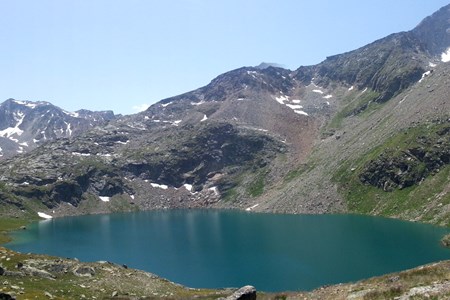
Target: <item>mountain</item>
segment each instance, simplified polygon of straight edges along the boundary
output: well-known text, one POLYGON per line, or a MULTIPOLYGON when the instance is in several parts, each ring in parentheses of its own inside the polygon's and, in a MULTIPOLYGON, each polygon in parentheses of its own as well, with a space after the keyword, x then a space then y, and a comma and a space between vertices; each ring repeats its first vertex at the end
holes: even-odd
POLYGON ((115 118, 113 111, 95 112, 85 110, 81 110, 73 113, 65 111, 55 106, 50 103, 41 101, 37 102, 9 99, 0 104, 0 158, 7 158, 19 153, 27 152, 44 143, 58 138, 74 136, 95 126, 115 118))
MULTIPOLYGON (((8 214, 19 215, 27 212, 44 211, 54 216, 100 212, 186 207, 212 207, 297 213, 353 212, 445 224, 450 216, 449 150, 450 114, 449 87, 450 65, 446 58, 450 48, 448 24, 450 9, 448 5, 423 21, 411 31, 396 33, 350 52, 333 56, 316 65, 300 67, 293 71, 268 64, 257 67, 244 67, 219 75, 204 87, 173 97, 164 99, 138 114, 108 119, 108 123, 68 136, 68 127, 54 127, 50 132, 61 132, 56 140, 43 144, 26 154, 3 160, 0 164, 0 200, 8 214)), ((11 113, 13 122, 2 126, 9 129, 5 136, 22 142, 17 132, 26 130, 24 113, 11 113)), ((74 117, 63 112, 57 116, 74 117)), ((10 105, 19 104, 10 100, 10 105)))

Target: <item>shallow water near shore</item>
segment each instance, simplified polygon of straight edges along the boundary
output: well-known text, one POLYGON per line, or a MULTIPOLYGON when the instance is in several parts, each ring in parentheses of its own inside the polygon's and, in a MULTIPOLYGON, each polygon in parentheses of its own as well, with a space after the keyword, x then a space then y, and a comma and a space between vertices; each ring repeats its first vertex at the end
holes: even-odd
POLYGON ((77 258, 83 261, 106 260, 151 272, 175 282, 191 287, 214 288, 237 287, 249 284, 264 291, 310 290, 325 285, 358 280, 414 267, 424 264, 450 258, 450 250, 441 246, 439 241, 450 229, 390 219, 353 215, 302 215, 258 214, 235 211, 207 210, 166 210, 142 212, 70 217, 41 221, 30 225, 26 230, 13 233, 14 241, 5 246, 20 252, 30 252, 77 258))

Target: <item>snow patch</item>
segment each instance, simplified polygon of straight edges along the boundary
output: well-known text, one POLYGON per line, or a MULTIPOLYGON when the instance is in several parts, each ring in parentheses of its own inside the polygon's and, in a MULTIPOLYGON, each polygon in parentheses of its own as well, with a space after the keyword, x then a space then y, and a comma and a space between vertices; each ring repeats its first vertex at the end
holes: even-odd
POLYGON ((426 71, 428 72, 423 73, 421 79, 420 78, 419 83, 423 81, 423 79, 431 74, 431 71, 426 71))
POLYGON ((316 89, 314 89, 313 92, 321 94, 325 93, 324 92, 320 90, 316 89))
POLYGON ((67 131, 70 137, 72 134, 71 123, 65 123, 67 126, 66 133, 67 131))
POLYGON ((151 183, 150 183, 152 187, 164 189, 164 190, 168 189, 168 186, 163 184, 151 183))
POLYGON ((303 107, 302 105, 294 104, 286 104, 286 106, 294 110, 297 109, 302 109, 303 107))
POLYGON ((89 156, 92 154, 88 153, 84 153, 76 152, 72 152, 72 155, 77 156, 89 156))
POLYGON ((181 120, 177 120, 173 122, 172 121, 172 125, 177 126, 179 126, 177 125, 183 121, 181 120))
POLYGON ((52 219, 53 217, 47 214, 40 212, 37 213, 39 217, 46 219, 52 219))
POLYGON ((205 113, 201 121, 200 122, 206 121, 208 119, 205 113))
POLYGON ((127 142, 119 141, 114 142, 118 144, 123 144, 124 145, 128 144, 129 140, 125 141, 127 142))
POLYGON ((104 154, 100 153, 97 153, 97 156, 106 157, 111 157, 112 155, 108 153, 104 154))
POLYGON ((64 110, 62 110, 63 113, 70 116, 77 118, 79 117, 79 113, 66 111, 64 110))
POLYGON ((275 97, 275 99, 278 103, 283 104, 284 104, 284 101, 288 101, 290 99, 288 98, 290 97, 286 96, 283 95, 279 97, 275 97))
POLYGON ((245 209, 246 211, 250 211, 257 207, 258 206, 260 205, 258 204, 256 204, 252 206, 245 209))
POLYGON ((446 51, 447 52, 443 52, 441 55, 441 61, 444 62, 450 62, 450 46, 446 51))
POLYGON ((354 86, 351 86, 348 90, 348 91, 352 91, 354 88, 354 86))
POLYGON ((35 103, 34 103, 27 101, 14 100, 13 102, 17 103, 18 104, 23 105, 27 107, 29 107, 33 109, 38 105, 35 103))
POLYGON ((160 105, 163 107, 167 107, 167 106, 172 104, 174 102, 167 102, 169 103, 164 103, 160 105))
POLYGON ((291 101, 292 103, 296 104, 301 103, 301 100, 295 99, 291 101))
POLYGON ((429 67, 433 68, 437 66, 437 64, 430 62, 429 63, 429 67))
POLYGON ((329 99, 333 97, 332 95, 327 95, 323 97, 325 99, 329 99))
POLYGON ((131 199, 135 200, 133 199, 135 199, 135 195, 129 195, 131 199))
POLYGON ((100 200, 104 202, 109 202, 110 201, 110 197, 104 196, 99 196, 100 200))
POLYGON ((15 127, 10 127, 3 130, 0 130, 0 136, 2 136, 8 138, 13 141, 17 143, 19 141, 11 136, 15 135, 20 136, 21 136, 23 132, 19 127, 22 123, 25 117, 25 114, 20 112, 14 115, 14 116, 17 121, 17 123, 15 127))
POLYGON ((188 184, 184 184, 183 187, 190 192, 192 192, 193 186, 194 185, 188 184))
POLYGON ((298 110, 294 110, 295 113, 303 115, 308 116, 308 112, 307 114, 305 111, 298 110))
POLYGON ((367 87, 360 93, 365 93, 366 92, 368 88, 367 87))
POLYGON ((190 104, 194 106, 197 106, 202 104, 206 102, 203 101, 199 101, 201 102, 191 102, 190 104))
POLYGON ((216 186, 208 188, 208 190, 214 192, 214 194, 218 196, 220 194, 218 188, 216 186))

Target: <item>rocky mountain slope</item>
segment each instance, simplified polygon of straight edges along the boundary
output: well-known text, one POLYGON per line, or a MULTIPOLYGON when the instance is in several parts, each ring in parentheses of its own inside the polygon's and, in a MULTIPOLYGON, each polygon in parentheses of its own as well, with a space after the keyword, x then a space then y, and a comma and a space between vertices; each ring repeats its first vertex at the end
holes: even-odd
POLYGON ((81 110, 73 113, 65 111, 47 102, 39 101, 41 102, 22 101, 9 99, 0 104, 0 159, 7 158, 19 153, 27 152, 48 141, 63 137, 69 137, 74 136, 95 126, 115 118, 113 111, 95 112, 85 110, 81 110))
MULTIPOLYGON (((160 101, 141 113, 109 120, 108 124, 68 137, 69 127, 63 120, 50 130, 60 139, 42 145, 29 153, 0 162, 0 199, 4 210, 14 215, 26 211, 43 211, 52 216, 95 212, 184 207, 229 207, 260 211, 274 211, 298 213, 353 212, 385 215, 445 224, 450 210, 448 168, 449 122, 449 90, 450 6, 446 6, 422 22, 414 30, 394 34, 356 50, 328 58, 318 65, 301 67, 292 71, 268 64, 255 67, 245 67, 222 74, 205 87, 160 101)), ((4 124, 7 139, 23 143, 18 134, 28 124, 22 114, 11 112, 14 123, 4 124)), ((25 107, 40 106, 33 103, 24 103, 25 107)), ((10 100, 10 107, 20 103, 10 100)))

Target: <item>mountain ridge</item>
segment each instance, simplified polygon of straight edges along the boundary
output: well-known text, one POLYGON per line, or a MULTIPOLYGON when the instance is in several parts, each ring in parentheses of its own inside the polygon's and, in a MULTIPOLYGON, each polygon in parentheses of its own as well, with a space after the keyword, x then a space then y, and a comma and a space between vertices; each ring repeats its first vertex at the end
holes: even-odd
POLYGON ((46 101, 39 101, 35 102, 29 101, 17 100, 10 98, 0 104, 0 158, 7 158, 19 153, 23 153, 32 149, 47 141, 62 137, 67 137, 78 134, 95 126, 115 118, 114 113, 110 111, 94 112, 86 110, 80 110, 76 112, 68 112, 46 101))

